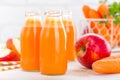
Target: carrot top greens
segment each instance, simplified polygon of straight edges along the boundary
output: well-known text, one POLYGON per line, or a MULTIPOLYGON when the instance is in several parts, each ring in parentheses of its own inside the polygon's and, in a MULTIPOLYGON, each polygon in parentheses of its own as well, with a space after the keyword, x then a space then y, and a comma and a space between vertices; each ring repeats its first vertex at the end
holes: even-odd
POLYGON ((113 3, 109 5, 109 14, 113 16, 115 20, 114 21, 115 25, 116 24, 120 23, 120 2, 113 2, 113 3))

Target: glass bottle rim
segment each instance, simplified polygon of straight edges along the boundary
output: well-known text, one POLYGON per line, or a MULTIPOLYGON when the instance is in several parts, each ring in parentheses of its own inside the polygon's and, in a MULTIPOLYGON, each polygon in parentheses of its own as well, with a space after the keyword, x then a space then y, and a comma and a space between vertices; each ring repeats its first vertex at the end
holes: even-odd
POLYGON ((72 15, 72 11, 67 10, 63 11, 62 15, 63 14, 64 15, 72 15))
POLYGON ((62 11, 60 10, 52 10, 44 12, 44 15, 54 17, 62 16, 62 11))
POLYGON ((34 11, 30 10, 32 11, 25 11, 25 16, 36 16, 40 15, 40 12, 34 11))

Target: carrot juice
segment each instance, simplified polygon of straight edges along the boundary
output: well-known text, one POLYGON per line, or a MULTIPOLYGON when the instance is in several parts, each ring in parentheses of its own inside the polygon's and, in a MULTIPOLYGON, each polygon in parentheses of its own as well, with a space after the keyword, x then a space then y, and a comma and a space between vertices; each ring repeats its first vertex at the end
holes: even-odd
POLYGON ((48 12, 46 15, 45 22, 44 26, 41 31, 40 44, 40 54, 41 52, 40 59, 40 70, 42 74, 52 75, 56 75, 63 74, 66 72, 67 68, 67 56, 65 50, 66 52, 66 35, 63 24, 61 19, 60 14, 57 14, 59 13, 52 11, 54 12, 50 11, 52 12, 48 12))
POLYGON ((39 64, 40 66, 39 61, 39 49, 40 37, 41 27, 42 29, 41 24, 41 22, 38 17, 37 15, 36 17, 36 15, 32 13, 32 15, 27 16, 24 27, 23 28, 21 34, 21 67, 23 70, 30 71, 39 71, 39 67, 40 69, 39 64))
POLYGON ((69 61, 74 61, 75 59, 75 51, 74 47, 75 37, 74 27, 75 27, 72 20, 72 16, 70 12, 64 12, 63 17, 63 21, 65 29, 67 36, 66 49, 67 56, 69 61))

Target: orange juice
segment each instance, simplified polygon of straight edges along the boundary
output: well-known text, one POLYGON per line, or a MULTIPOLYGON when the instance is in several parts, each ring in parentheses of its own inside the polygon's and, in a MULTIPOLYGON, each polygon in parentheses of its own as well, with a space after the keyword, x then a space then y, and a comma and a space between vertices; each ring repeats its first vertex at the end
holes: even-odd
POLYGON ((23 70, 30 71, 39 71, 39 67, 40 69, 39 64, 40 66, 39 61, 39 49, 40 37, 41 27, 42 29, 41 24, 41 23, 39 19, 38 20, 37 16, 33 15, 31 15, 27 17, 26 21, 21 33, 21 67, 23 70))
POLYGON ((66 49, 67 56, 69 61, 74 61, 75 59, 75 51, 74 46, 75 38, 74 27, 75 27, 72 20, 72 15, 71 14, 67 14, 67 11, 64 15, 63 13, 63 21, 65 29, 67 36, 66 49))
POLYGON ((55 12, 51 13, 48 12, 45 20, 45 24, 41 31, 40 44, 40 54, 41 52, 40 59, 40 70, 42 74, 54 75, 63 74, 66 72, 67 68, 67 56, 65 50, 66 52, 66 36, 64 28, 62 21, 60 17, 60 15, 57 15, 59 14, 55 12))

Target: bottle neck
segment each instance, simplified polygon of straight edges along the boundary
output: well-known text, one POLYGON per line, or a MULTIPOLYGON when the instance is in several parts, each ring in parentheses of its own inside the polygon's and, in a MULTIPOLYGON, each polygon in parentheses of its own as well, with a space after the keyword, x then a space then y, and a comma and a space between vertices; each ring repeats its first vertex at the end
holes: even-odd
POLYGON ((70 11, 64 11, 62 16, 63 20, 72 20, 72 12, 70 11))
POLYGON ((41 20, 41 17, 39 13, 37 12, 29 11, 31 12, 26 12, 25 15, 26 19, 25 17, 25 23, 26 25, 30 24, 31 25, 39 22, 40 24, 41 20))
POLYGON ((48 27, 52 26, 50 27, 64 27, 62 21, 62 15, 60 11, 48 11, 50 12, 46 12, 45 16, 46 15, 45 21, 45 25, 49 26, 48 27))

